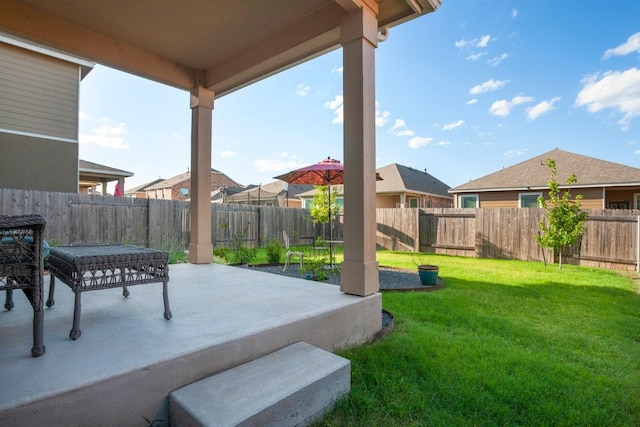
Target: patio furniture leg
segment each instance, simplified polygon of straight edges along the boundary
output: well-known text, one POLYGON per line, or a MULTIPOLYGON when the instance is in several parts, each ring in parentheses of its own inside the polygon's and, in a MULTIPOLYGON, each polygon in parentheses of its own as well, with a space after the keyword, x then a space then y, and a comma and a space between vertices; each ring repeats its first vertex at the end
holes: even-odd
POLYGON ((52 307, 55 303, 54 299, 55 283, 55 276, 52 274, 50 274, 49 294, 46 302, 46 306, 48 307, 52 307))
POLYGON ((6 292, 5 300, 5 304, 4 306, 6 310, 10 310, 14 308, 13 297, 12 299, 13 293, 13 289, 7 289, 6 292))
POLYGON ((76 292, 75 295, 74 313, 73 324, 72 329, 69 336, 72 340, 78 339, 81 335, 81 331, 79 327, 81 311, 81 292, 76 292))
POLYGON ((164 307, 165 311, 164 312, 164 317, 166 320, 170 320, 172 318, 172 314, 170 309, 168 295, 168 285, 167 281, 163 281, 163 295, 164 307))
POLYGON ((127 288, 127 286, 123 286, 123 295, 124 297, 128 297, 129 296, 129 292, 127 288))
POLYGON ((43 329, 44 315, 44 311, 41 306, 39 311, 34 311, 33 326, 33 340, 34 344, 31 350, 32 357, 37 357, 42 356, 45 352, 45 348, 43 340, 43 329))

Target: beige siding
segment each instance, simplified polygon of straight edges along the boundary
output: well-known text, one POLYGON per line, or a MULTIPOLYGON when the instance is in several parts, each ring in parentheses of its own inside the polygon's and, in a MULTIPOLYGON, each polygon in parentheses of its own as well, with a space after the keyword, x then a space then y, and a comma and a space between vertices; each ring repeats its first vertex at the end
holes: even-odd
POLYGON ((377 195, 376 198, 376 207, 379 208, 395 208, 397 203, 399 203, 399 196, 395 195, 377 195))
MULTIPOLYGON (((525 191, 505 191, 503 192, 494 192, 478 193, 479 197, 479 208, 519 208, 519 194, 525 191)), ((603 205, 602 198, 602 188, 579 188, 571 190, 572 196, 582 195, 581 207, 584 209, 601 209, 603 205)), ((548 199, 548 190, 531 190, 531 192, 541 192, 548 199)))
POLYGON ((0 129, 40 135, 77 141, 78 133, 78 110, 79 70, 77 65, 2 43, 0 43, 0 129))
POLYGON ((78 144, 10 134, 0 133, 0 159, 2 163, 0 170, 0 188, 7 188, 74 193, 78 191, 78 144))
POLYGON ((479 208, 518 208, 518 192, 488 192, 486 193, 479 193, 479 208))

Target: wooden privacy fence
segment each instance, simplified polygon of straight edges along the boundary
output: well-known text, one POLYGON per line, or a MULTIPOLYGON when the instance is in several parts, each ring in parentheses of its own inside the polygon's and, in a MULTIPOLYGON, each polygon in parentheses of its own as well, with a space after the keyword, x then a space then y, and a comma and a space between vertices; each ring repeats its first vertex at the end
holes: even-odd
MULTIPOLYGON (((120 197, 7 189, 0 189, 0 215, 14 215, 28 213, 42 213, 47 220, 44 238, 57 245, 128 243, 166 250, 185 249, 189 241, 190 221, 190 202, 122 198, 120 197)), ((377 209, 376 242, 378 248, 404 251, 425 252, 487 258, 497 258, 536 261, 551 261, 557 255, 548 250, 542 250, 532 238, 538 231, 538 223, 545 218, 543 209, 460 209, 444 208, 422 209, 413 208, 397 209, 377 209)), ((292 245, 309 244, 314 235, 328 237, 328 227, 314 226, 306 209, 243 205, 213 204, 211 208, 212 242, 216 246, 229 246, 234 236, 239 236, 250 246, 263 246, 270 240, 282 241, 282 230, 287 231, 292 245)), ((639 242, 640 210, 587 210, 589 217, 580 247, 562 250, 568 261, 580 259, 580 264, 615 269, 640 270, 639 242)), ((333 227, 333 238, 341 240, 343 235, 343 217, 335 216, 333 227)))
MULTIPOLYGON (((107 244, 125 243, 167 250, 183 250, 188 246, 190 227, 190 202, 130 198, 23 190, 0 188, 0 215, 15 215, 27 213, 40 213, 46 217, 45 238, 55 245, 107 244)), ((302 237, 315 235, 316 231, 307 210, 275 207, 213 204, 211 208, 213 246, 228 246, 235 235, 240 235, 249 246, 261 246, 269 239, 282 240, 282 229, 288 232, 292 245, 307 243, 302 237)))
MULTIPOLYGON (((557 255, 550 250, 541 248, 533 238, 538 232, 538 224, 545 218, 543 209, 498 208, 494 209, 435 209, 378 209, 377 242, 379 248, 465 256, 533 261, 557 261, 557 255), (405 230, 419 230, 412 235, 405 230)), ((562 250, 565 260, 587 266, 640 271, 639 238, 640 210, 591 210, 586 210, 589 216, 585 225, 587 230, 579 246, 562 250)))

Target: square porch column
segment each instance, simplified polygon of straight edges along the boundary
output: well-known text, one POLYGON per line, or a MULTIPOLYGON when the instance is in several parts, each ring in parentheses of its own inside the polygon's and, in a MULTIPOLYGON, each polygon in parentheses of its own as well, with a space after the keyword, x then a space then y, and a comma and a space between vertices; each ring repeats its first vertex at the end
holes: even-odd
POLYGON ((192 111, 191 145, 190 226, 189 261, 196 264, 212 263, 213 249, 211 237, 211 174, 212 114, 214 98, 214 93, 202 87, 197 87, 191 91, 190 104, 192 111))
POLYGON ((377 11, 362 3, 360 8, 350 14, 341 25, 341 43, 343 51, 344 164, 344 260, 341 271, 341 290, 346 293, 362 296, 371 295, 379 290, 379 276, 376 258, 376 183, 375 160, 375 51, 377 45, 377 11))

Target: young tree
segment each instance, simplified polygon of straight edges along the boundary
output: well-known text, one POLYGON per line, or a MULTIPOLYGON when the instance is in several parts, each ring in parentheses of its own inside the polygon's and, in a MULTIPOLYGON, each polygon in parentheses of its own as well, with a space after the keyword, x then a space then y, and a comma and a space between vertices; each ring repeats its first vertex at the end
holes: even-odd
MULTIPOLYGON (((320 223, 325 224, 329 222, 329 197, 328 186, 324 185, 320 186, 315 186, 316 192, 312 199, 310 207, 310 214, 314 224, 320 223)), ((338 212, 340 208, 337 202, 337 194, 333 191, 331 194, 331 214, 334 215, 338 212)))
MULTIPOLYGON (((587 213, 581 210, 582 195, 578 195, 571 201, 572 196, 567 189, 560 197, 560 184, 556 181, 557 169, 555 161, 548 157, 545 163, 551 172, 551 177, 547 184, 549 188, 549 201, 545 200, 541 195, 537 200, 545 212, 546 223, 542 220, 539 224, 540 233, 533 237, 539 245, 557 251, 565 245, 574 245, 586 231, 584 224, 587 218, 587 213)), ((569 185, 577 183, 577 175, 571 174, 565 182, 569 185)), ((559 250, 559 268, 562 269, 562 254, 559 250)))

